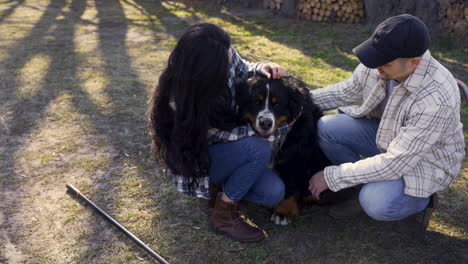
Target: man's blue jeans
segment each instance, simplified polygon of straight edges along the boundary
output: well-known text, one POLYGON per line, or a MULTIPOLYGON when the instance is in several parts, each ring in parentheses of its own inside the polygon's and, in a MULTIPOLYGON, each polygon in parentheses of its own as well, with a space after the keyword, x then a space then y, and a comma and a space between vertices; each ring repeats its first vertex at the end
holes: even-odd
POLYGON ((222 184, 224 193, 232 200, 236 201, 243 200, 249 200, 264 205, 270 206, 275 204, 282 200, 284 196, 284 183, 268 166, 271 156, 271 148, 269 142, 254 136, 244 138, 240 140, 219 144, 209 146, 209 151, 211 162, 209 173, 210 181, 222 184))
MULTIPOLYGON (((348 162, 355 162, 361 159, 361 157, 371 157, 380 153, 376 145, 376 135, 379 124, 379 119, 354 118, 345 114, 324 115, 319 121, 318 126, 319 143, 322 150, 332 163, 336 165, 348 162)), ((367 214, 374 219, 384 221, 389 221, 400 220, 425 209, 429 202, 429 198, 420 198, 411 196, 404 194, 404 180, 401 178, 397 180, 390 180, 367 183, 363 185, 359 194, 359 201, 362 207, 367 214)))

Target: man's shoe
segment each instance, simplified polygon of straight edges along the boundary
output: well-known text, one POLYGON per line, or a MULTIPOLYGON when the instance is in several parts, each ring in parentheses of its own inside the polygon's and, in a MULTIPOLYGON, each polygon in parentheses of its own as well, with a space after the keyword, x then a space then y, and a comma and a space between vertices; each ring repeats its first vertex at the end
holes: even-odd
POLYGON ((433 213, 438 206, 438 196, 435 192, 430 198, 429 204, 423 211, 410 216, 402 220, 394 222, 393 229, 396 233, 407 234, 421 238, 423 237, 427 228, 429 224, 430 219, 433 213))
POLYGON ((211 217, 211 221, 214 229, 217 232, 225 234, 235 240, 243 242, 253 242, 261 240, 265 238, 265 236, 261 229, 252 226, 245 222, 243 218, 241 217, 238 204, 234 203, 224 202, 221 197, 218 196, 216 199, 215 206, 212 213, 211 217))
POLYGON ((359 215, 363 213, 364 212, 361 206, 360 205, 357 197, 356 197, 342 203, 335 205, 330 208, 328 213, 332 218, 337 219, 345 219, 354 217, 359 215))

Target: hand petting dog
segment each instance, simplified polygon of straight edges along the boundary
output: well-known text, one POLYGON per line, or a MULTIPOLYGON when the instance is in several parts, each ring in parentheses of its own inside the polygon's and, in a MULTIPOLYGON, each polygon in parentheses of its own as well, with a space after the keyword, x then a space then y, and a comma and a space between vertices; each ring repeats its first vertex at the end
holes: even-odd
POLYGON ((261 64, 260 68, 260 72, 268 78, 271 79, 271 78, 278 79, 287 74, 284 68, 275 63, 271 62, 266 62, 268 63, 261 64))
POLYGON ((320 200, 320 194, 324 191, 328 189, 328 186, 325 180, 324 175, 324 171, 319 171, 313 175, 309 181, 309 190, 314 198, 318 200, 320 200))

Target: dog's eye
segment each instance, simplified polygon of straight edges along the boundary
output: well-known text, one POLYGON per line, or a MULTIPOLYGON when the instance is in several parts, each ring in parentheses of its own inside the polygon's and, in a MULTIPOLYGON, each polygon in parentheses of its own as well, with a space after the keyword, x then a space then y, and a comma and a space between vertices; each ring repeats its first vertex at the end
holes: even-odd
POLYGON ((273 97, 271 101, 273 107, 277 106, 278 104, 278 99, 275 97, 273 97))
POLYGON ((259 99, 257 99, 256 102, 257 105, 262 105, 263 103, 263 101, 259 99))

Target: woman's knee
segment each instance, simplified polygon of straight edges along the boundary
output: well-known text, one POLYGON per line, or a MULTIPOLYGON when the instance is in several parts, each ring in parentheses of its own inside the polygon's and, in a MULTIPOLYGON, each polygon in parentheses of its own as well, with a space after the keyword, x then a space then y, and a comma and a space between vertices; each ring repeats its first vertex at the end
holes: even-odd
POLYGON ((258 162, 259 164, 266 165, 270 162, 272 152, 270 144, 268 141, 255 136, 253 136, 245 138, 247 147, 246 146, 247 153, 253 162, 258 162))
POLYGON ((271 183, 268 189, 268 194, 266 195, 264 204, 268 206, 271 206, 276 204, 280 202, 280 201, 284 199, 285 191, 285 186, 282 180, 278 178, 276 179, 271 181, 271 183))

